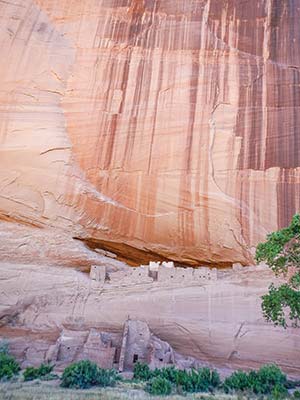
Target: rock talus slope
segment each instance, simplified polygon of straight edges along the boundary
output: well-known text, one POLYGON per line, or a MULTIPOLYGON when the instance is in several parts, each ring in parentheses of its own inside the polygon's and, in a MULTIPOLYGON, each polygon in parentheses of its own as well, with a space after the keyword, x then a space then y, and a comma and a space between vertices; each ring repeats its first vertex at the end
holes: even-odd
MULTIPOLYGON (((125 251, 120 242, 132 246, 132 259, 136 249, 169 258, 191 264, 202 262, 226 263, 236 261, 247 263, 251 258, 250 248, 263 239, 266 233, 284 225, 299 208, 300 188, 300 89, 300 0, 261 0, 254 2, 207 0, 16 0, 0 2, 0 49, 0 218, 9 221, 2 224, 2 232, 6 232, 7 223, 20 223, 38 229, 62 229, 66 236, 84 238, 88 244, 111 240, 113 249, 121 253, 125 251)), ((21 259, 23 243, 8 241, 0 246, 0 255, 17 246, 21 259)), ((78 263, 84 259, 78 247, 78 263)))

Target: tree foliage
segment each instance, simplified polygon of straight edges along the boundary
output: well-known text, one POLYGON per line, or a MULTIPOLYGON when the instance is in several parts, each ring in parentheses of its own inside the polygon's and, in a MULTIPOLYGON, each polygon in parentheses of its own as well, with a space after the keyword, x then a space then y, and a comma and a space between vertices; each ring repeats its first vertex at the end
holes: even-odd
POLYGON ((272 283, 267 294, 262 297, 262 306, 263 314, 267 321, 273 322, 276 325, 282 326, 286 328, 290 323, 293 326, 298 326, 300 319, 300 214, 296 214, 293 218, 289 226, 278 231, 272 233, 267 236, 266 242, 258 244, 256 252, 256 258, 257 262, 265 261, 277 276, 282 275, 287 278, 287 282, 277 286, 272 283), (288 271, 294 271, 290 275, 288 271))

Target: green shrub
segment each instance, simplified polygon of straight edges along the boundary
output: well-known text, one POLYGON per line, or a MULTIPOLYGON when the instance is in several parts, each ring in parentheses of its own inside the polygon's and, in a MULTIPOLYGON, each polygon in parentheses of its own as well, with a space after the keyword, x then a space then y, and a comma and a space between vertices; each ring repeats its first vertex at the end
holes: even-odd
POLYGON ((198 371, 202 381, 202 384, 206 386, 209 392, 216 388, 220 386, 221 382, 221 380, 219 374, 216 370, 211 370, 208 368, 202 368, 202 369, 198 371))
POLYGON ((296 399, 300 399, 300 391, 296 390, 293 394, 293 398, 296 399))
POLYGON ((277 400, 284 399, 288 397, 288 392, 286 388, 282 385, 280 384, 276 384, 273 388, 271 392, 272 400, 277 400))
POLYGON ((0 354, 0 380, 5 379, 10 379, 19 372, 20 368, 20 367, 16 360, 12 356, 8 354, 8 350, 6 349, 5 351, 1 351, 0 354))
POLYGON ((179 390, 185 392, 205 392, 212 391, 220 385, 221 381, 219 375, 216 370, 211 370, 208 368, 203 368, 198 370, 184 371, 186 370, 181 371, 177 371, 176 383, 179 390))
POLYGON ((103 369, 98 367, 97 386, 105 387, 109 386, 113 386, 115 385, 117 381, 121 379, 117 372, 115 370, 111 369, 103 369))
POLYGON ((280 386, 284 387, 287 381, 286 375, 283 373, 279 367, 273 364, 268 364, 270 365, 265 365, 261 367, 258 371, 251 371, 249 374, 250 384, 252 391, 256 394, 271 394, 275 386, 280 386))
POLYGON ((38 368, 30 367, 26 368, 24 372, 23 371, 23 376, 25 381, 28 381, 40 378, 45 378, 51 374, 54 367, 53 365, 47 364, 41 364, 38 368))
POLYGON ((99 368, 96 364, 88 360, 84 360, 72 364, 67 367, 63 372, 61 385, 63 387, 71 388, 84 389, 88 388, 92 386, 99 386, 103 387, 108 386, 114 386, 114 385, 118 379, 116 371, 112 370, 107 370, 99 368))
POLYGON ((181 393, 186 392, 193 392, 193 387, 192 379, 189 372, 185 370, 176 370, 176 381, 177 391, 181 393))
POLYGON ((167 395, 171 394, 172 390, 172 384, 165 378, 158 376, 157 376, 148 381, 148 382, 146 386, 146 391, 153 395, 159 395, 157 396, 167 395))
POLYGON ((134 379, 138 380, 145 381, 149 380, 152 376, 152 372, 147 364, 143 364, 138 362, 134 365, 134 379))
POLYGON ((248 374, 242 371, 237 371, 233 373, 232 374, 232 375, 225 379, 223 386, 225 392, 228 393, 232 391, 246 391, 250 389, 250 384, 248 374))
POLYGON ((152 370, 152 376, 155 377, 161 377, 165 379, 166 379, 173 384, 175 384, 177 380, 178 370, 173 366, 168 366, 170 367, 165 367, 160 369, 156 368, 153 372, 152 370))
POLYGON ((285 374, 281 370, 278 366, 272 364, 263 366, 257 371, 252 371, 248 374, 242 371, 238 371, 234 372, 231 376, 225 379, 223 386, 225 392, 236 391, 240 391, 244 392, 247 391, 252 392, 258 395, 267 395, 271 394, 277 398, 282 398, 279 396, 285 396, 287 392, 286 387, 287 383, 287 379, 285 374))

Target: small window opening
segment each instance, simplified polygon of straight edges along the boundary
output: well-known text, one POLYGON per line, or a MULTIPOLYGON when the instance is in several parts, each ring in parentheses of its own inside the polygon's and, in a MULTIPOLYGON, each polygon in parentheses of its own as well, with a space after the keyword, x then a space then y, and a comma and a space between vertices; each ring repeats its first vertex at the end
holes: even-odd
POLYGON ((119 361, 120 352, 118 348, 116 348, 114 355, 114 363, 118 363, 119 361))
POLYGON ((139 355, 135 354, 133 356, 133 363, 136 363, 138 360, 138 356, 139 355))

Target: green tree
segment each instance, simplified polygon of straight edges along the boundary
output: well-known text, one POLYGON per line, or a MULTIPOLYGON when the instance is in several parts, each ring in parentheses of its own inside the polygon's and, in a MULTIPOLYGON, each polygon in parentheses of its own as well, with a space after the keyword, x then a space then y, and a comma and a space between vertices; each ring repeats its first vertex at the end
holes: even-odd
POLYGON ((286 282, 278 286, 271 284, 268 293, 262 297, 262 306, 263 314, 267 321, 272 322, 276 325, 283 326, 285 329, 289 324, 295 327, 299 326, 300 316, 300 214, 296 214, 288 227, 272 233, 267 236, 266 242, 258 244, 256 252, 256 258, 257 262, 265 261, 277 276, 282 275, 287 278, 286 282), (289 270, 294 272, 288 274, 289 270))

